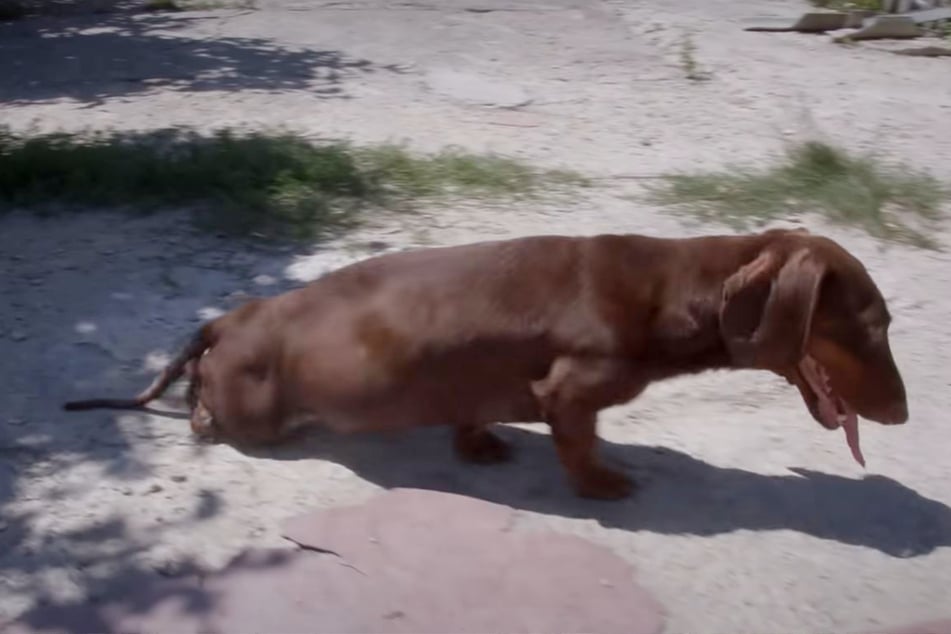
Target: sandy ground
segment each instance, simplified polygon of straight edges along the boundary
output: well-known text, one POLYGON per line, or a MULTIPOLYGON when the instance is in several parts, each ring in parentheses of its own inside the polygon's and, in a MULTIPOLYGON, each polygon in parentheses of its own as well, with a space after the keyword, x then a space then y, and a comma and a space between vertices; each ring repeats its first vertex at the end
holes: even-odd
MULTIPOLYGON (((641 232, 681 236, 716 230, 683 223, 636 200, 640 180, 612 179, 572 201, 435 208, 415 217, 385 218, 334 242, 303 250, 254 250, 192 231, 183 216, 69 215, 51 221, 15 214, 0 219, 0 510, 0 621, 49 603, 94 597, 106 579, 131 568, 169 575, 194 566, 218 567, 247 545, 280 545, 279 520, 313 508, 351 504, 384 487, 411 486, 458 492, 513 506, 522 529, 549 527, 603 543, 638 567, 640 581, 667 607, 669 633, 842 632, 951 616, 945 604, 951 581, 951 429, 945 422, 951 403, 951 259, 946 253, 880 244, 855 231, 808 224, 837 238, 866 261, 895 313, 892 344, 908 386, 912 420, 901 429, 863 425, 867 472, 852 462, 842 437, 819 429, 786 383, 757 373, 711 374, 654 385, 637 403, 604 413, 602 427, 606 455, 630 469, 644 486, 638 497, 619 503, 580 502, 568 491, 543 426, 512 426, 502 431, 519 449, 515 463, 488 469, 460 465, 451 458, 445 431, 348 438, 317 434, 299 446, 252 455, 193 442, 174 395, 157 407, 174 415, 103 412, 66 416, 57 409, 61 400, 86 394, 128 392, 141 387, 196 324, 251 293, 270 293, 377 251, 546 232, 641 232)), ((157 15, 116 14, 0 23, 0 121, 18 128, 284 126, 318 136, 369 142, 400 140, 425 151, 451 144, 515 155, 543 165, 570 167, 598 177, 633 176, 770 158, 786 140, 814 134, 922 167, 951 180, 951 62, 829 44, 826 37, 742 32, 745 4, 734 0, 672 0, 662 5, 609 0, 442 0, 435 2, 260 0, 257 9, 157 15), (686 80, 680 57, 687 32, 708 82, 686 80)), ((758 2, 760 14, 795 12, 796 1, 758 2)))

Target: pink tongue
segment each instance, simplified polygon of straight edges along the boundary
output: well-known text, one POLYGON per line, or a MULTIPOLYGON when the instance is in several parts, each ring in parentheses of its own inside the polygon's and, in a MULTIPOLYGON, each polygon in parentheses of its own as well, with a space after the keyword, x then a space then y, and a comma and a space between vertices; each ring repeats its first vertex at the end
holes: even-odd
POLYGON ((853 458, 864 468, 866 464, 860 445, 857 415, 852 411, 848 409, 845 420, 841 423, 845 432, 847 443, 851 451, 853 458))
POLYGON ((837 400, 840 407, 836 407, 835 397, 831 392, 828 385, 828 380, 822 367, 813 359, 807 356, 801 363, 803 374, 820 400, 818 405, 820 417, 831 427, 841 426, 845 432, 847 444, 853 457, 864 468, 866 464, 860 446, 857 415, 845 402, 837 400))

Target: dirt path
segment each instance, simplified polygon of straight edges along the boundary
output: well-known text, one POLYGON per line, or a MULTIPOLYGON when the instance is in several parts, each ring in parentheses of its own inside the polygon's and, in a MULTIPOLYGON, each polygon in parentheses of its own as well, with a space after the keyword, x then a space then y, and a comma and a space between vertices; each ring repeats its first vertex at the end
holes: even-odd
MULTIPOLYGON (((610 180, 581 199, 557 204, 463 205, 408 219, 387 219, 311 252, 251 251, 191 231, 181 218, 80 215, 48 221, 14 215, 0 219, 0 377, 0 617, 13 617, 39 604, 94 596, 105 580, 128 566, 169 575, 193 565, 219 566, 248 544, 280 546, 278 521, 313 507, 337 506, 366 498, 380 487, 410 486, 459 492, 516 507, 521 529, 548 526, 605 544, 638 567, 640 581, 667 606, 669 633, 849 631, 950 616, 943 605, 951 579, 951 429, 946 425, 951 359, 951 258, 944 253, 881 245, 856 232, 827 229, 867 262, 895 313, 892 341, 908 386, 913 421, 903 428, 862 427, 868 473, 852 463, 842 437, 821 431, 786 384, 754 373, 712 374, 655 385, 635 405, 610 411, 604 417, 605 452, 635 472, 644 487, 638 497, 615 505, 580 502, 566 488, 544 429, 533 425, 502 430, 519 448, 516 463, 486 470, 455 463, 443 431, 344 439, 320 434, 298 447, 246 457, 228 447, 196 446, 183 420, 163 415, 101 413, 63 416, 57 404, 76 394, 135 390, 199 321, 250 293, 269 292, 382 249, 547 232, 633 231, 680 235, 711 230, 686 225, 625 196, 638 192, 638 180, 610 180)), ((157 15, 120 14, 0 24, 0 58, 12 61, 0 79, 0 121, 21 128, 276 126, 362 142, 401 140, 425 151, 451 144, 512 154, 546 165, 571 167, 595 176, 634 175, 766 159, 786 140, 817 132, 851 148, 877 151, 951 179, 951 102, 947 88, 949 62, 834 46, 821 37, 744 33, 737 25, 747 2, 678 0, 661 5, 614 1, 330 2, 261 0, 258 9, 157 15), (687 32, 710 82, 686 80, 681 57, 687 32)), ((761 12, 795 10, 795 2, 759 2, 761 12)))

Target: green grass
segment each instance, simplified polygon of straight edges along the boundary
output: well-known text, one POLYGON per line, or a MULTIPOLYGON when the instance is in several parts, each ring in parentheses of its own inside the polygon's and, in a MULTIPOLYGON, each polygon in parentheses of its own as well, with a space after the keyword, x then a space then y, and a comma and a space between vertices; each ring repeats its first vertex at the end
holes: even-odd
POLYGON ((420 200, 453 197, 505 197, 542 194, 587 185, 587 181, 574 173, 538 170, 512 159, 447 150, 431 156, 416 155, 399 146, 356 147, 343 143, 314 143, 291 133, 241 133, 225 129, 208 135, 181 129, 168 129, 145 133, 97 132, 77 134, 20 134, 0 126, 0 213, 11 208, 26 208, 49 213, 108 207, 142 212, 185 206, 195 209, 199 225, 232 234, 287 238, 309 238, 353 225, 370 209, 405 209, 420 200))
POLYGON ((189 11, 223 9, 252 9, 256 8, 256 4, 254 0, 148 0, 145 5, 145 10, 150 11, 169 11, 173 12, 182 11, 189 11))
MULTIPOLYGON (((223 9, 256 9, 256 0, 147 0, 141 7, 144 11, 157 12, 166 12, 189 11, 223 9)), ((55 12, 56 8, 61 8, 64 4, 53 0, 45 2, 13 0, 0 0, 0 21, 8 21, 17 20, 33 14, 40 15, 55 12)), ((99 3, 98 11, 96 5, 91 3, 87 0, 76 0, 75 5, 88 11, 98 12, 108 12, 115 9, 114 3, 99 3)))
POLYGON ((685 34, 681 41, 680 60, 681 66, 686 78, 692 81, 705 81, 711 79, 710 73, 702 70, 696 58, 696 48, 691 35, 685 34))
POLYGON ((809 0, 812 5, 819 8, 823 8, 840 11, 855 10, 868 10, 877 11, 881 10, 881 0, 809 0))
POLYGON ((934 24, 933 31, 935 36, 951 42, 951 20, 946 20, 934 24))
POLYGON ((148 0, 144 6, 144 9, 148 11, 181 11, 183 9, 176 0, 148 0))
POLYGON ((8 21, 17 20, 25 17, 27 10, 25 6, 16 0, 0 0, 0 21, 8 21))
POLYGON ((764 224, 771 220, 802 213, 819 213, 837 223, 860 227, 875 236, 899 240, 925 246, 932 245, 927 233, 941 220, 941 205, 951 194, 947 187, 929 175, 903 166, 886 165, 872 156, 855 155, 820 142, 809 142, 788 148, 781 162, 763 169, 735 168, 718 172, 666 175, 650 192, 651 199, 662 204, 674 205, 702 219, 720 221, 740 229, 764 224))
POLYGON ((570 171, 552 170, 541 172, 522 162, 494 155, 477 155, 451 149, 426 157, 413 155, 400 146, 385 145, 352 150, 355 159, 373 179, 412 197, 430 197, 453 193, 479 196, 514 195, 534 192, 543 184, 548 185, 584 187, 589 185, 588 179, 570 171))

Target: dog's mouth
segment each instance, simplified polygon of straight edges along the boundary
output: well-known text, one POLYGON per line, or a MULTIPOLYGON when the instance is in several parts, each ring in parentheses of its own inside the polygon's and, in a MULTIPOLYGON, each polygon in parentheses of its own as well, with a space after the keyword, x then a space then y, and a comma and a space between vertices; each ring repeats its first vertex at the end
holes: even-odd
POLYGON ((834 430, 840 427, 844 428, 847 444, 853 457, 862 467, 866 464, 860 446, 857 414, 844 398, 835 393, 831 386, 828 374, 822 365, 811 356, 806 355, 795 368, 794 377, 786 377, 797 386, 813 418, 827 429, 834 430))

